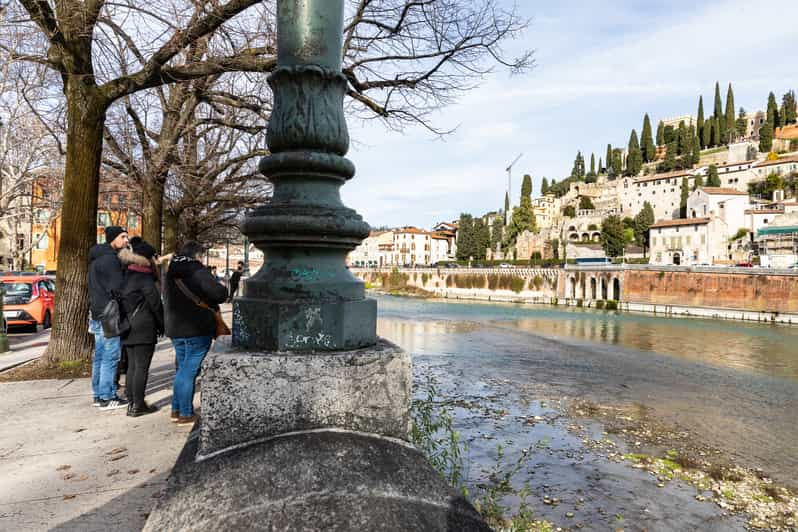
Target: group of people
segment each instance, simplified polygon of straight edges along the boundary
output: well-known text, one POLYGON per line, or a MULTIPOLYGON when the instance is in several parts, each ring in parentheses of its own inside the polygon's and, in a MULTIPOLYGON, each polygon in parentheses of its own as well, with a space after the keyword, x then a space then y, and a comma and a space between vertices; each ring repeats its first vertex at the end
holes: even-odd
POLYGON ((165 335, 170 338, 175 351, 176 373, 174 379, 170 420, 179 424, 193 424, 197 418, 193 408, 195 381, 203 360, 210 348, 216 329, 215 313, 221 304, 234 295, 200 261, 206 250, 196 241, 187 241, 175 255, 161 258, 154 247, 139 237, 129 238, 126 229, 116 226, 105 227, 105 243, 94 246, 90 253, 89 280, 90 317, 89 330, 96 342, 92 371, 93 405, 105 411, 127 407, 127 416, 136 417, 154 412, 158 409, 144 401, 150 366, 158 338, 165 335), (124 399, 117 395, 117 369, 123 352, 128 356, 124 399), (110 318, 125 326, 115 328, 106 323, 110 318), (160 287, 161 268, 168 269, 160 287), (111 301, 116 301, 116 312, 109 311, 111 301))

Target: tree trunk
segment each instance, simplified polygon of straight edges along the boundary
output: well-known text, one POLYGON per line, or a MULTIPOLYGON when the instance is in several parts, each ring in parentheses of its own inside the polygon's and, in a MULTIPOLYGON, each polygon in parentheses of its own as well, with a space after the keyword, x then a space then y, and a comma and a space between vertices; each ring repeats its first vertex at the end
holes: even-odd
POLYGON ((174 213, 169 209, 164 209, 164 237, 163 248, 165 254, 177 252, 179 241, 179 214, 174 213))
MULTIPOLYGON (((143 226, 142 235, 143 239, 153 246, 160 254, 162 249, 163 201, 165 178, 161 180, 160 176, 156 176, 145 184, 145 196, 146 200, 143 210, 143 226)), ((167 249, 164 253, 172 252, 167 249)))
POLYGON ((90 247, 96 244, 96 213, 106 105, 92 81, 85 80, 83 76, 74 75, 66 80, 65 92, 67 104, 67 149, 63 193, 62 219, 56 283, 58 288, 55 306, 52 336, 46 352, 47 359, 51 362, 79 360, 90 358, 93 340, 88 333, 88 260, 90 247))

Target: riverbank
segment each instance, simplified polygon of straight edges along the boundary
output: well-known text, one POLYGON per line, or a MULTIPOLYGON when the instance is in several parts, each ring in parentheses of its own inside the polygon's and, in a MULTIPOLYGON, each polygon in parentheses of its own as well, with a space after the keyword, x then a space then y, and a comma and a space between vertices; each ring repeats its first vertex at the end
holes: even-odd
POLYGON ((532 457, 514 474, 514 493, 504 503, 521 509, 521 494, 528 495, 527 505, 535 517, 565 528, 648 530, 743 530, 747 528, 795 529, 797 461, 793 446, 798 434, 794 412, 798 410, 798 361, 790 348, 798 338, 795 328, 699 319, 662 318, 647 314, 602 312, 576 307, 528 306, 379 296, 379 333, 412 352, 417 383, 430 375, 441 381, 441 403, 452 406, 456 428, 468 443, 472 487, 496 477, 497 449, 501 444, 503 471, 513 470, 525 451, 532 457))

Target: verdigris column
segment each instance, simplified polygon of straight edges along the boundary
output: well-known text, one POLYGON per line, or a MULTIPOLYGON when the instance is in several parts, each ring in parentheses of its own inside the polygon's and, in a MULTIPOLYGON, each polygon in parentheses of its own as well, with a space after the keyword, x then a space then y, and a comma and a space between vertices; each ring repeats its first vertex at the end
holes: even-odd
POLYGON ((350 145, 343 107, 347 81, 341 70, 343 12, 341 0, 278 2, 278 65, 268 80, 274 94, 274 106, 268 129, 268 146, 271 154, 261 161, 260 171, 274 183, 274 194, 271 202, 249 214, 242 228, 247 237, 265 254, 265 265, 255 276, 243 283, 242 297, 235 301, 233 342, 237 346, 260 349, 302 351, 351 349, 376 344, 376 301, 365 298, 364 284, 350 273, 345 264, 346 255, 368 235, 369 227, 355 211, 344 206, 339 193, 340 187, 355 174, 354 164, 344 157, 350 145))
POLYGON ((203 363, 199 435, 194 430, 170 476, 169 484, 144 530, 285 530, 364 531, 370 530, 489 531, 475 509, 431 468, 423 455, 410 444, 411 364, 407 352, 376 336, 376 302, 365 297, 363 284, 347 271, 344 257, 368 234, 368 225, 340 200, 339 187, 354 175, 354 165, 344 157, 349 145, 343 109, 346 81, 341 72, 341 46, 344 0, 277 0, 278 66, 268 80, 274 91, 274 109, 268 132, 270 155, 261 162, 261 170, 276 184, 273 200, 247 218, 242 230, 267 255, 263 268, 243 285, 243 296, 234 302, 234 333, 232 343, 218 342, 203 363))

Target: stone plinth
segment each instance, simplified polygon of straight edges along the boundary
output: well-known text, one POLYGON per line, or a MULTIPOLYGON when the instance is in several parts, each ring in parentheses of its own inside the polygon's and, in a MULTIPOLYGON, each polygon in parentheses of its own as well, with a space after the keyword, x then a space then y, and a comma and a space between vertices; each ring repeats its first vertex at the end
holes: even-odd
POLYGON ((490 531, 473 507, 457 492, 445 484, 437 472, 430 467, 421 453, 402 441, 345 432, 322 431, 283 436, 197 462, 193 459, 197 450, 198 438, 191 438, 173 470, 164 495, 148 519, 144 531, 270 530, 335 531, 490 531))
POLYGON ((203 365, 201 407, 202 423, 199 456, 207 456, 222 449, 289 432, 332 427, 408 440, 410 427, 411 375, 410 357, 398 347, 384 340, 371 347, 349 351, 308 353, 272 352, 252 352, 231 348, 228 342, 217 342, 217 347, 207 356, 203 365))

